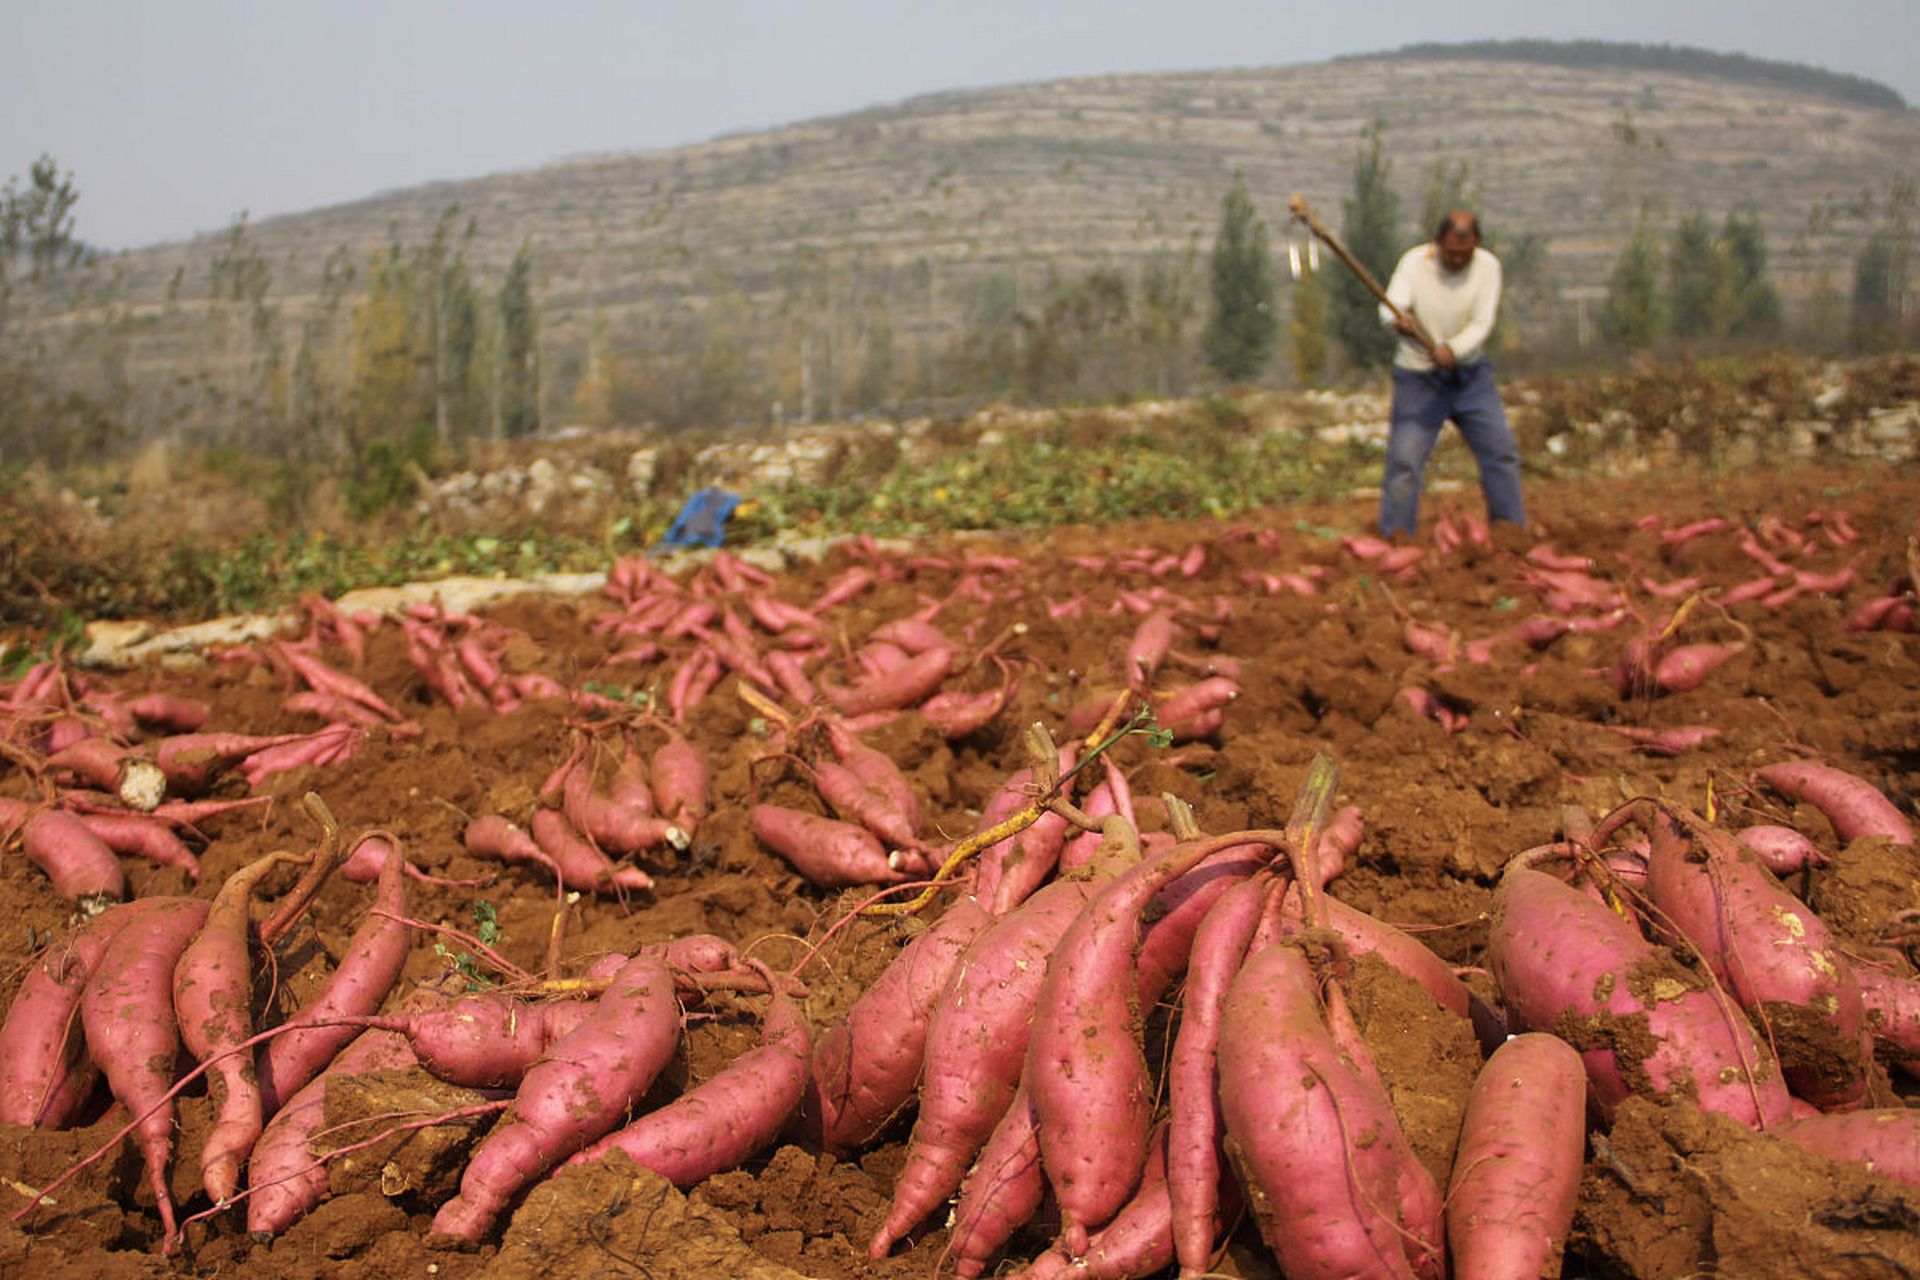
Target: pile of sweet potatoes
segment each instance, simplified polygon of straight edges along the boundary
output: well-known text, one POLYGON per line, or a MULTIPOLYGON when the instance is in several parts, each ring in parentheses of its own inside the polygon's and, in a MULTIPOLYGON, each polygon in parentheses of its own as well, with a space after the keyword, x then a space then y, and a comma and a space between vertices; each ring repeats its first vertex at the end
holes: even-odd
MULTIPOLYGON (((380 690, 348 672, 379 623, 310 602, 308 635, 228 654, 320 731, 244 738, 203 734, 210 706, 116 690, 55 660, 0 689, 12 779, 0 825, 89 918, 35 957, 0 1029, 0 1121, 53 1127, 100 1110, 103 1086, 125 1106, 166 1242, 191 1238, 166 1190, 169 1160, 198 1160, 206 1217, 271 1237, 326 1195, 325 1090, 343 1075, 409 1066, 481 1093, 469 1114, 498 1116, 432 1227, 448 1245, 490 1240, 533 1183, 616 1148, 683 1187, 748 1160, 781 1138, 840 1156, 905 1136, 907 1155, 864 1244, 873 1257, 945 1227, 942 1266, 964 1276, 1024 1264, 1031 1275, 1205 1273, 1244 1214, 1288 1276, 1539 1275, 1559 1260, 1591 1132, 1631 1095, 1704 1108, 1910 1181, 1920 1134, 1889 1102, 1889 1073, 1920 1067, 1915 981, 1898 948, 1842 947, 1779 880, 1859 839, 1913 843, 1904 815, 1873 787, 1806 760, 1780 759, 1743 782, 1827 815, 1835 847, 1774 827, 1728 831, 1677 803, 1640 800, 1516 859, 1499 882, 1478 986, 1412 935, 1343 901, 1339 873, 1362 855, 1361 807, 1322 807, 1311 788, 1285 827, 1204 835, 1176 796, 1135 796, 1142 743, 1227 742, 1244 716, 1242 661, 1217 647, 1251 599, 1277 595, 1324 613, 1369 607, 1358 580, 1382 579, 1410 663, 1385 715, 1426 717, 1434 751, 1474 728, 1459 671, 1527 672, 1555 644, 1603 645, 1594 697, 1618 699, 1592 727, 1662 757, 1697 749, 1717 728, 1643 723, 1655 709, 1756 659, 1743 616, 1847 588, 1851 528, 1835 512, 1793 526, 1643 529, 1678 571, 1688 550, 1726 541, 1765 569, 1768 591, 1637 571, 1624 580, 1546 546, 1498 561, 1503 584, 1542 612, 1471 637, 1423 618, 1417 584, 1464 557, 1497 555, 1472 525, 1424 550, 1350 541, 1330 562, 1230 576, 1216 567, 1235 543, 1280 553, 1272 530, 1085 557, 1086 591, 1047 595, 1015 555, 912 556, 858 540, 826 588, 790 600, 781 580, 723 552, 683 579, 637 558, 616 562, 593 628, 610 652, 586 678, 508 671, 538 656, 511 627, 423 606, 401 618, 411 685, 380 690), (538 766, 547 776, 465 821, 457 855, 504 863, 507 887, 552 880, 558 919, 581 890, 619 908, 734 837, 778 857, 831 923, 874 896, 815 894, 876 885, 895 901, 934 880, 898 955, 842 1018, 810 1020, 796 976, 837 963, 834 930, 787 975, 743 957, 753 939, 637 937, 618 954, 566 959, 557 928, 544 974, 521 973, 474 946, 505 989, 483 995, 398 979, 430 923, 409 917, 407 886, 431 881, 388 834, 261 860, 189 893, 141 896, 119 854, 136 849, 186 875, 197 871, 195 824, 293 771, 315 785, 369 741, 409 751, 436 702, 491 722, 541 703, 564 728, 538 766), (1351 1005, 1360 964, 1390 965, 1488 1053, 1448 1170, 1420 1158, 1351 1005), (1020 763, 1007 758, 1006 714, 1034 670, 1017 617, 1072 625, 1111 616, 1111 660, 1048 708, 1065 749, 1039 734, 1020 763), (343 878, 376 882, 329 985, 295 1009, 270 989, 281 943, 336 860, 343 878), (874 743, 901 724, 995 757, 1005 778, 962 828, 931 813, 923 784, 874 743), (689 1004, 725 988, 763 1021, 762 1043, 696 1086, 663 1099, 689 1004), (198 1151, 173 1153, 170 1096, 180 1086, 205 1089, 214 1121, 198 1151), (752 717, 723 749, 695 729, 718 697, 752 717), (880 618, 865 602, 912 586, 919 607, 880 618)), ((1888 607, 1867 624, 1897 634, 1905 616, 1888 607)))

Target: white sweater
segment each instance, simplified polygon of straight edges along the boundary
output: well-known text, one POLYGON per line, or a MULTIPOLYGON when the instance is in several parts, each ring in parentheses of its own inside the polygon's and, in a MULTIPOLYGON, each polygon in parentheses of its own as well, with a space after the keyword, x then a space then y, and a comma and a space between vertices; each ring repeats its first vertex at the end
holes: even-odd
MULTIPOLYGON (((1498 259, 1484 248, 1476 248, 1468 267, 1462 272, 1447 272, 1440 263, 1436 244, 1429 242, 1410 248, 1398 262, 1386 291, 1392 303, 1416 317, 1438 343, 1449 347, 1462 365, 1481 358, 1495 323, 1502 284, 1502 269, 1498 259)), ((1420 371, 1433 370, 1434 363, 1416 342, 1402 337, 1394 360, 1397 367, 1420 371)), ((1392 325, 1393 313, 1385 305, 1378 309, 1383 324, 1392 325)))

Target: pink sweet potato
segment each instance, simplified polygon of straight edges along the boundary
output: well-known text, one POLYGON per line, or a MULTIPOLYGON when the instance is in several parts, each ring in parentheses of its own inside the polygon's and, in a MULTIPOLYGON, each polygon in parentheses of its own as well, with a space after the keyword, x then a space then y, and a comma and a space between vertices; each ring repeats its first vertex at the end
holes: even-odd
POLYGON ((1753 778, 1790 799, 1812 805, 1825 815, 1843 844, 1864 837, 1884 837, 1896 845, 1914 846, 1915 836, 1911 824, 1871 782, 1833 767, 1805 761, 1791 761, 1767 766, 1755 771, 1753 778))
POLYGON ((524 1187, 611 1130, 646 1091, 671 1058, 679 1042, 680 1016, 671 975, 661 957, 643 953, 623 966, 586 1021, 555 1044, 549 1056, 527 1072, 510 1108, 469 1159, 458 1194, 440 1208, 433 1222, 434 1235, 465 1241, 477 1241, 524 1187))
POLYGON ((1558 1266, 1575 1207, 1585 1152, 1585 1071, 1578 1052, 1558 1038, 1541 1032, 1516 1036, 1497 1049, 1480 1072, 1468 1102, 1447 1199, 1446 1223, 1455 1280, 1533 1280, 1558 1266))
POLYGON ((1018 1090, 965 1178, 954 1213, 947 1254, 955 1275, 963 1280, 973 1280, 984 1272, 987 1265, 1019 1228, 1034 1216, 1044 1198, 1045 1186, 1032 1110, 1024 1089, 1018 1090))
POLYGON ((1220 1008, 1257 927, 1271 880, 1261 876, 1231 886, 1207 914, 1193 942, 1180 1024, 1167 1070, 1166 1083, 1170 1108, 1167 1160, 1169 1165, 1171 1233, 1183 1275, 1204 1272, 1213 1253, 1220 1167, 1218 1152, 1222 1134, 1215 1087, 1215 1068, 1220 1008))
POLYGON ((111 908, 33 957, 0 1027, 0 1123, 60 1128, 70 1122, 97 1081, 97 1072, 86 1053, 77 1014, 84 991, 109 942, 130 921, 164 899, 145 899, 111 908))
POLYGON ((1865 1164, 1872 1172, 1920 1187, 1920 1109, 1894 1107, 1866 1109, 1794 1120, 1770 1130, 1775 1135, 1832 1161, 1865 1164))
POLYGON ((1807 836, 1792 828, 1769 824, 1757 824, 1734 832, 1736 840, 1777 876, 1784 876, 1803 869, 1828 865, 1830 859, 1807 836))
POLYGON ((253 891, 264 876, 295 855, 275 851, 230 874, 209 906, 205 923, 181 955, 172 973, 172 1002, 183 1045, 208 1068, 208 1093, 215 1120, 201 1151, 203 1185, 211 1201, 226 1204, 239 1185, 240 1168, 261 1131, 264 1118, 252 1052, 238 1048, 253 1035, 250 906, 253 891))
POLYGON ((774 1140, 802 1098, 811 1046, 807 1022, 794 1002, 776 992, 771 996, 760 1046, 748 1051, 706 1081, 572 1157, 569 1163, 586 1163, 617 1147, 638 1163, 683 1188, 741 1163, 774 1140))
POLYGON ((851 717, 884 710, 897 710, 916 705, 938 690, 953 668, 956 654, 952 649, 932 649, 914 656, 895 669, 866 679, 850 687, 827 686, 824 690, 829 698, 844 715, 851 717))
POLYGON ((1583 1054, 1593 1103, 1605 1118, 1630 1094, 1664 1095, 1680 1089, 1705 1109, 1719 1111, 1758 1129, 1786 1119, 1789 1113, 1788 1093, 1775 1063, 1731 1000, 1710 989, 1600 901, 1516 860, 1507 868, 1495 893, 1487 960, 1512 1022, 1523 1028, 1559 1033, 1583 1054))
POLYGON ((951 904, 935 924, 910 942, 845 1015, 820 1037, 813 1052, 808 1086, 801 1107, 802 1126, 828 1150, 843 1155, 870 1143, 911 1097, 919 1078, 929 1024, 936 1004, 970 943, 991 921, 978 900, 967 896, 951 904))
POLYGON ((1786 889, 1730 835, 1676 805, 1655 808, 1646 887, 1650 900, 1670 926, 1697 948, 1711 971, 1745 1009, 1767 1022, 1793 1092, 1824 1109, 1856 1105, 1864 1098, 1871 1051, 1859 989, 1848 962, 1824 922, 1786 889))
POLYGON ((656 748, 648 762, 655 808, 660 815, 676 823, 690 836, 708 811, 710 803, 711 772, 703 752, 682 735, 668 728, 666 741, 656 748))
POLYGON ((208 915, 207 901, 174 897, 135 917, 109 942, 82 997, 81 1012, 89 1053, 106 1077, 113 1094, 139 1120, 134 1132, 167 1239, 172 1239, 177 1229, 166 1176, 173 1128, 173 1107, 160 1101, 173 1084, 175 1058, 181 1043, 170 994, 175 963, 208 915))
POLYGON ((1920 980, 1863 964, 1856 969, 1868 1026, 1881 1053, 1901 1066, 1908 1075, 1920 1080, 1920 980))
POLYGON ((326 1025, 330 1019, 371 1014, 383 1003, 403 968, 411 938, 411 927, 406 923, 405 858, 393 856, 383 866, 370 913, 351 938, 336 969, 306 1006, 287 1020, 292 1028, 269 1041, 258 1054, 258 1078, 263 1101, 269 1114, 322 1071, 335 1054, 358 1033, 350 1026, 326 1025))
POLYGON ((197 882, 200 876, 199 860, 165 822, 150 814, 128 813, 87 813, 81 815, 81 822, 116 853, 142 856, 158 865, 176 867, 185 871, 190 879, 197 882))
POLYGON ((1129 851, 1116 846, 1110 859, 1088 877, 1056 880, 982 932, 969 947, 929 1022, 919 1112, 887 1217, 868 1246, 876 1259, 955 1191, 971 1161, 1006 1110, 1020 1081, 1039 987, 1062 936, 1106 878, 1123 864, 1129 851))
POLYGON ((1431 1196, 1432 1221, 1405 1219, 1403 1179, 1426 1176, 1407 1145, 1385 1095, 1341 1053, 1326 1026, 1312 969, 1301 950, 1283 941, 1250 956, 1231 986, 1222 1009, 1217 1062, 1221 1111, 1228 1136, 1227 1147, 1262 1235, 1290 1280, 1325 1280, 1362 1275, 1437 1279, 1443 1272, 1438 1192, 1431 1196))
POLYGON ((76 815, 60 810, 43 810, 27 818, 20 831, 21 847, 26 857, 48 875, 56 892, 70 901, 122 899, 128 894, 124 873, 111 848, 76 815))
MULTIPOLYGON (((547 857, 567 887, 605 894, 650 889, 653 880, 645 871, 631 865, 617 866, 583 837, 560 811, 543 807, 535 808, 531 823, 532 840, 547 857)), ((475 849, 473 829, 470 825, 467 839, 469 849, 475 849)))
POLYGON ((368 1031, 352 1041, 319 1076, 299 1090, 276 1111, 255 1145, 248 1163, 247 1229, 256 1240, 263 1241, 282 1232, 319 1204, 327 1192, 329 1179, 326 1166, 313 1157, 309 1142, 324 1127, 326 1091, 332 1081, 360 1073, 414 1066, 414 1055, 403 1037, 386 1031, 368 1031))
POLYGON ((530 1068, 593 1012, 593 1003, 578 1000, 526 1001, 500 991, 459 998, 439 1007, 406 1014, 355 1018, 352 1025, 394 1032, 405 1036, 419 1064, 441 1080, 466 1087, 490 1089, 517 1086, 530 1068))
POLYGON ((752 806, 750 817, 754 834, 761 843, 781 856, 808 881, 826 888, 841 888, 855 885, 892 883, 905 878, 889 864, 886 850, 872 834, 859 826, 765 803, 752 806))
POLYGON ((1211 854, 1244 843, 1237 836, 1187 843, 1131 868, 1101 890, 1071 924, 1051 958, 1035 1004, 1024 1075, 1038 1123, 1044 1170, 1062 1211, 1062 1243, 1076 1256, 1084 1251, 1089 1232, 1107 1223, 1131 1197, 1145 1166, 1153 1088, 1142 1044, 1143 1022, 1137 999, 1134 963, 1140 940, 1142 911, 1161 888, 1211 854))

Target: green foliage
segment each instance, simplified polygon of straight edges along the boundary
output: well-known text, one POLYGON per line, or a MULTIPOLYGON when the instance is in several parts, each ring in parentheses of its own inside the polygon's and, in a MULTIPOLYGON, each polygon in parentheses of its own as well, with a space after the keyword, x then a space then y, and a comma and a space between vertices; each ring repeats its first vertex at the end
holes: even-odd
POLYGON ((1622 349, 1637 350, 1651 346, 1666 329, 1665 304, 1661 289, 1662 255, 1658 241, 1643 217, 1621 254, 1609 278, 1608 293, 1601 319, 1602 330, 1609 342, 1622 349))
POLYGON ((1202 343, 1208 365, 1222 378, 1230 382, 1248 381, 1266 367, 1278 330, 1273 269, 1265 224, 1259 219, 1242 176, 1237 172, 1223 201, 1220 225, 1210 259, 1213 309, 1202 343))
POLYGON ((433 458, 434 432, 430 425, 420 424, 411 429, 400 442, 382 438, 370 441, 362 447, 342 480, 342 494, 350 513, 357 519, 366 519, 400 504, 417 491, 415 475, 425 470, 433 458))
MULTIPOLYGON (((1366 131, 1367 146, 1355 157, 1352 194, 1343 200, 1342 240, 1357 259, 1385 285, 1400 254, 1398 201, 1390 186, 1391 166, 1384 153, 1381 128, 1377 123, 1366 131)), ((1360 368, 1383 368, 1392 358, 1396 342, 1392 331, 1380 323, 1377 300, 1350 271, 1336 274, 1328 297, 1329 330, 1348 362, 1360 368)))
POLYGON ((497 297, 502 332, 496 378, 501 432, 509 438, 531 434, 540 425, 537 399, 539 375, 537 319, 531 292, 533 261, 531 243, 523 243, 516 253, 497 297))
POLYGON ((21 188, 18 177, 10 177, 0 192, 0 282, 5 280, 15 257, 25 253, 31 279, 39 279, 52 270, 77 263, 86 250, 74 236, 74 208, 79 199, 70 174, 62 175, 52 156, 43 153, 30 166, 27 185, 21 188))
POLYGON ((1289 346, 1295 379, 1299 386, 1311 388, 1321 386, 1324 380, 1328 354, 1327 327, 1327 288, 1323 274, 1319 270, 1309 269, 1294 283, 1289 328, 1289 346))
POLYGON ((1684 340, 1722 336, 1730 329, 1731 283, 1728 260, 1721 254, 1705 216, 1696 211, 1683 217, 1676 225, 1667 254, 1668 299, 1667 306, 1668 325, 1672 334, 1684 340))
POLYGON ((1736 338, 1766 340, 1777 337, 1784 326, 1782 301, 1768 274, 1769 257, 1764 231, 1756 215, 1750 211, 1735 210, 1728 213, 1722 227, 1717 248, 1728 264, 1729 285, 1731 292, 1730 334, 1736 338))

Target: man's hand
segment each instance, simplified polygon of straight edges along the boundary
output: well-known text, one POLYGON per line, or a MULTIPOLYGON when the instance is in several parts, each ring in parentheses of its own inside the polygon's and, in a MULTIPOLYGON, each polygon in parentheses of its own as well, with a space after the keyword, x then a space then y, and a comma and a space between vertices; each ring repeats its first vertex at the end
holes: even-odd
POLYGON ((1417 323, 1410 313, 1402 311, 1396 313, 1393 326, 1400 335, 1409 339, 1417 341, 1419 336, 1417 323))
POLYGON ((1449 345, 1439 344, 1433 352, 1433 358, 1436 366, 1443 370, 1450 372, 1456 368, 1457 360, 1449 345))

